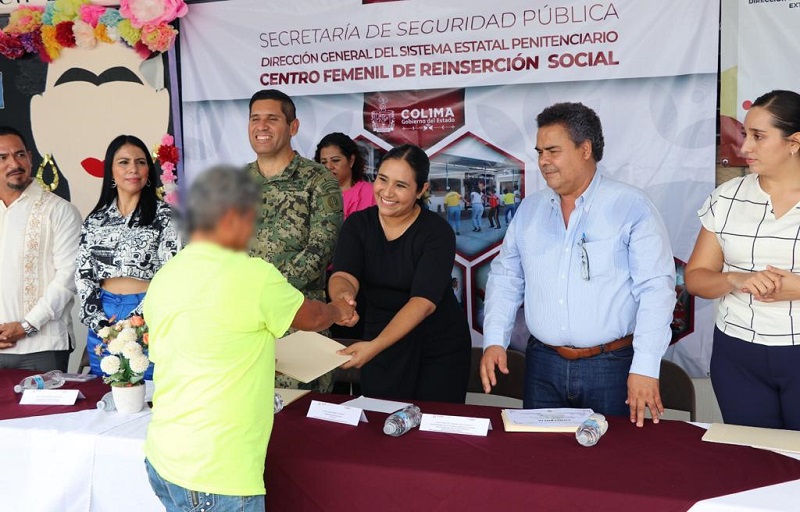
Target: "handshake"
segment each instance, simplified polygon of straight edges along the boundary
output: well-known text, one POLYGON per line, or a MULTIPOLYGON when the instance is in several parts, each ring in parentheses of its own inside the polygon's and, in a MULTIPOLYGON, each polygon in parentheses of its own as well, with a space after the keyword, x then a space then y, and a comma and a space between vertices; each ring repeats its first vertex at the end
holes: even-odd
POLYGON ((354 297, 349 293, 343 293, 337 298, 333 300, 329 303, 329 307, 335 308, 336 313, 335 316, 336 319, 334 323, 341 326, 348 327, 352 327, 359 321, 359 316, 356 310, 356 302, 354 297))

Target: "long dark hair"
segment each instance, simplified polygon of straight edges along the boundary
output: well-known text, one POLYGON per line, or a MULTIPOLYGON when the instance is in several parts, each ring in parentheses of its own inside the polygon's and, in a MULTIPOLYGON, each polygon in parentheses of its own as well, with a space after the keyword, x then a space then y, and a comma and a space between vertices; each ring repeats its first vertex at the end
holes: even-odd
POLYGON ((338 147, 342 154, 348 159, 354 156, 354 161, 351 170, 353 184, 363 180, 365 173, 365 161, 358 146, 353 139, 345 134, 338 132, 334 132, 323 137, 316 148, 314 159, 317 163, 320 163, 320 155, 323 148, 333 146, 338 147))
POLYGON ((142 140, 132 135, 120 135, 110 142, 105 155, 104 166, 104 174, 99 201, 90 214, 90 216, 108 207, 117 199, 117 192, 113 178, 113 163, 114 157, 119 149, 126 144, 132 145, 142 150, 145 156, 148 167, 148 182, 142 190, 139 201, 129 223, 132 228, 135 224, 142 226, 149 226, 154 220, 157 207, 157 196, 156 191, 160 183, 154 162, 146 146, 142 140))
MULTIPOLYGON (((418 191, 420 191, 428 181, 430 166, 430 161, 425 151, 415 145, 405 144, 393 148, 385 154, 378 165, 378 169, 388 160, 404 160, 414 172, 414 176, 418 191)), ((417 200, 417 203, 424 207, 427 193, 417 200)))

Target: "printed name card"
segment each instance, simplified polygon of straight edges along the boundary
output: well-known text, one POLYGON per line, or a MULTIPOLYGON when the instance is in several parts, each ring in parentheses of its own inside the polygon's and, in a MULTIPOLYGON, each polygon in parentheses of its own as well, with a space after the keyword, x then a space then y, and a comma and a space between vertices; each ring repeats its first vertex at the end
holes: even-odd
POLYGON ((23 393, 19 403, 22 405, 74 405, 78 398, 86 398, 78 389, 65 390, 57 389, 26 389, 23 393))
POLYGON ((306 417, 355 426, 358 425, 359 421, 367 422, 368 421, 362 409, 358 408, 312 400, 306 417))
POLYGON ((491 427, 491 421, 487 418, 482 418, 454 416, 430 414, 423 414, 420 425, 420 430, 423 431, 480 436, 486 436, 491 427))

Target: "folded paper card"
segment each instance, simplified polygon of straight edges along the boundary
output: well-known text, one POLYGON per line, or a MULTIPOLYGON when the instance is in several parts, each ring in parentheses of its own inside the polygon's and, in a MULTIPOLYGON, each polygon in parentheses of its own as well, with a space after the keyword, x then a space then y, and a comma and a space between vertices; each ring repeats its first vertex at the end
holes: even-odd
POLYGON ((309 409, 307 413, 307 417, 333 422, 355 426, 361 421, 366 422, 368 421, 365 414, 361 409, 342 405, 312 400, 309 409))
POLYGON ((423 414, 420 426, 420 431, 424 431, 477 436, 486 436, 491 427, 491 423, 489 419, 485 418, 467 417, 443 415, 431 414, 423 414))
POLYGON ((22 405, 74 405, 77 399, 86 397, 77 389, 63 390, 65 389, 26 389, 23 393, 19 403, 22 405))
POLYGON ((718 443, 748 446, 756 448, 795 453, 800 453, 800 431, 796 431, 742 426, 713 423, 703 437, 703 441, 718 443))
POLYGON ((338 350, 345 348, 345 346, 329 338, 313 332, 299 331, 276 341, 275 353, 276 361, 276 371, 305 383, 310 382, 338 367, 349 360, 352 356, 345 356, 337 354, 338 350))
POLYGON ((284 406, 287 406, 310 392, 309 390, 294 389, 280 388, 275 388, 275 393, 281 396, 284 406))
POLYGON ((510 432, 576 432, 582 423, 594 412, 590 409, 556 408, 554 409, 504 409, 501 413, 505 431, 510 432))

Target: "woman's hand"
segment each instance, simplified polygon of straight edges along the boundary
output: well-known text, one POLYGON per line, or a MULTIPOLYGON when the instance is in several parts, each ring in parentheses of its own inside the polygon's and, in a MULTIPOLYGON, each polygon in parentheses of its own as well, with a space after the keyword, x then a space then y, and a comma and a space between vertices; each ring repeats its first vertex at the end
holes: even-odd
POLYGON ((768 265, 766 270, 780 276, 781 284, 780 289, 767 296, 754 296, 755 299, 762 302, 774 302, 783 301, 800 300, 800 276, 788 270, 781 269, 768 265))
POLYGON ((336 352, 341 355, 352 355, 352 358, 341 366, 342 369, 356 368, 360 368, 371 360, 382 351, 381 350, 376 342, 358 342, 336 352))
POLYGON ((762 271, 749 273, 735 272, 727 273, 727 278, 733 289, 753 295, 756 300, 764 300, 780 293, 782 286, 782 277, 772 266, 767 269, 762 271))

